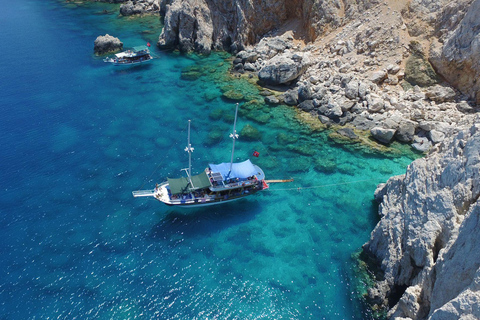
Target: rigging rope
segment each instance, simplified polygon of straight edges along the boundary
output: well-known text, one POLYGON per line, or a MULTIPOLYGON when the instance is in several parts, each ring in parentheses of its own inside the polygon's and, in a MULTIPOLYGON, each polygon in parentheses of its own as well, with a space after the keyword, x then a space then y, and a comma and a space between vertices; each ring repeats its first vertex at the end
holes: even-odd
POLYGON ((146 183, 150 181, 152 177, 158 169, 162 163, 163 162, 160 162, 153 172, 150 175, 144 182, 138 190, 142 190, 146 183))
POLYGON ((365 179, 363 180, 359 180, 347 182, 330 184, 316 186, 302 187, 288 188, 276 189, 272 189, 270 188, 265 191, 286 191, 295 190, 299 191, 303 189, 312 189, 328 187, 342 185, 357 183, 362 182, 377 180, 378 179, 365 179))

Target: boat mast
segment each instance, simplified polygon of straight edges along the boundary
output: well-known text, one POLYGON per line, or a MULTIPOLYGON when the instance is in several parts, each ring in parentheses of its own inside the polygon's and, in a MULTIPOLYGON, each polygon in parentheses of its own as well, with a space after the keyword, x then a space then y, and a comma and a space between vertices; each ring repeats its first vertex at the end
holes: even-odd
POLYGON ((233 133, 230 134, 230 138, 232 138, 233 142, 232 149, 231 158, 229 176, 232 169, 233 161, 235 146, 235 142, 238 137, 238 135, 236 132, 236 128, 237 116, 239 104, 237 102, 236 106, 234 122, 233 129, 233 133))
POLYGON ((189 155, 189 165, 187 173, 188 177, 191 187, 193 187, 193 185, 191 179, 191 153, 192 153, 194 149, 191 145, 190 140, 190 128, 191 120, 188 120, 188 141, 187 146, 185 149, 186 153, 187 151, 189 155))

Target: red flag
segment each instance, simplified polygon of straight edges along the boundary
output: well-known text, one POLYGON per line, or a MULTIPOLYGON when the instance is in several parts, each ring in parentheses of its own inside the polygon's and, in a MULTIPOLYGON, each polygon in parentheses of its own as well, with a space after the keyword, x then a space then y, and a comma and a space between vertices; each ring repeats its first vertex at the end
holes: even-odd
POLYGON ((150 47, 151 46, 149 42, 147 42, 147 46, 150 47))
POLYGON ((255 151, 253 152, 253 156, 258 157, 259 157, 259 152, 255 151))

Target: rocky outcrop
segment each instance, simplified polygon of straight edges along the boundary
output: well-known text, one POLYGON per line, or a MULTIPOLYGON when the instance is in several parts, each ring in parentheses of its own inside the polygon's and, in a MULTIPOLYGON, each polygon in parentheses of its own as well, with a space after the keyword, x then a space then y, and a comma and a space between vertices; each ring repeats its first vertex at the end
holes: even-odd
POLYGON ((438 72, 461 91, 475 99, 476 103, 480 105, 480 84, 477 80, 480 76, 480 62, 478 58, 480 55, 480 14, 480 0, 475 0, 468 8, 467 13, 458 26, 454 31, 446 35, 446 39, 443 46, 439 43, 433 43, 431 50, 431 60, 438 72))
POLYGON ((124 16, 137 15, 135 14, 160 13, 160 4, 159 0, 135 0, 133 1, 129 0, 120 6, 120 14, 124 16))
POLYGON ((380 262, 384 275, 384 280, 378 282, 375 289, 370 290, 371 300, 378 300, 379 296, 388 304, 395 306, 389 311, 389 318, 426 319, 480 319, 480 310, 477 306, 480 298, 480 123, 477 119, 476 124, 452 137, 447 139, 425 158, 416 160, 409 166, 405 175, 393 177, 376 191, 376 199, 380 202, 379 213, 382 218, 373 231, 369 242, 364 246, 364 250, 380 262), (393 300, 395 295, 401 296, 399 300, 393 300))
POLYGON ((277 30, 288 21, 299 20, 304 40, 312 41, 331 30, 344 24, 347 17, 352 17, 378 3, 378 0, 370 0, 358 2, 350 0, 344 1, 308 1, 296 0, 292 1, 280 0, 255 1, 251 0, 242 1, 234 0, 223 1, 189 0, 172 0, 166 5, 165 14, 165 26, 159 38, 158 44, 163 47, 175 47, 183 51, 195 50, 202 53, 207 53, 213 50, 224 50, 232 52, 237 52, 260 41, 268 33, 277 30), (211 32, 203 32, 207 29, 211 32))
POLYGON ((106 36, 98 36, 94 42, 94 53, 98 55, 101 55, 113 52, 119 51, 123 49, 123 44, 118 38, 111 36, 108 34, 104 35, 106 36))
MULTIPOLYGON (((122 14, 138 13, 146 3, 155 3, 155 9, 165 14, 164 27, 158 42, 159 47, 177 48, 185 52, 194 50, 206 54, 214 50, 224 50, 236 53, 258 43, 264 38, 276 33, 283 28, 288 28, 295 34, 296 38, 308 43, 315 43, 328 36, 326 44, 331 52, 343 56, 352 52, 363 57, 342 66, 345 71, 371 66, 379 66, 390 57, 394 60, 382 67, 397 66, 393 69, 379 69, 366 76, 376 84, 398 85, 406 77, 413 85, 428 86, 441 82, 436 71, 462 92, 480 103, 477 93, 480 87, 476 80, 480 71, 478 60, 480 19, 476 13, 480 8, 480 0, 438 1, 422 0, 381 2, 377 0, 313 1, 278 1, 230 0, 226 1, 210 0, 139 0, 122 4, 122 14), (419 44, 423 43, 425 51, 420 55, 415 51, 410 55, 408 47, 411 40, 419 44), (406 62, 406 67, 397 73, 406 62), (292 28, 292 21, 298 21, 292 28), (331 41, 335 33, 335 41, 331 41)), ((243 64, 243 70, 258 71, 252 63, 243 64)), ((316 50, 314 45, 309 50, 316 50)))
POLYGON ((267 61, 263 67, 259 70, 258 74, 259 80, 268 85, 288 84, 296 79, 305 72, 311 63, 308 54, 300 54, 288 52, 284 52, 267 61))

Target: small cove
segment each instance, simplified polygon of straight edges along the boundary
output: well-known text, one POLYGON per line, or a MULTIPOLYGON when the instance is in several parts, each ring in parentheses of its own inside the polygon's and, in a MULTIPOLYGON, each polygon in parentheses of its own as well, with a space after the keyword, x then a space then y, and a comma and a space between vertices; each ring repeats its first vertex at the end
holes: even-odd
POLYGON ((219 54, 203 57, 157 51, 160 58, 145 66, 120 69, 105 64, 93 54, 93 42, 98 35, 108 33, 121 39, 126 47, 156 42, 161 25, 158 18, 130 19, 118 17, 118 5, 50 2, 43 5, 23 0, 10 12, 2 38, 22 53, 22 63, 9 62, 2 65, 0 80, 4 89, 4 113, 0 128, 4 148, 0 154, 3 191, 0 197, 2 250, 0 294, 1 314, 7 318, 158 319, 364 319, 369 317, 361 307, 352 279, 353 262, 351 257, 367 240, 378 218, 372 198, 376 185, 397 174, 402 174, 414 156, 409 154, 391 156, 364 152, 332 142, 327 131, 317 131, 299 122, 294 109, 286 106, 271 107, 263 104, 257 88, 242 79, 228 80, 229 55, 219 54), (228 138, 236 101, 225 99, 221 94, 233 89, 246 97, 239 114, 238 131, 248 125, 258 130, 256 137, 238 140, 235 155, 239 160, 247 158, 256 150, 261 157, 252 159, 267 172, 267 179, 295 178, 294 183, 274 185, 269 190, 239 202, 187 212, 173 209, 153 200, 133 199, 131 190, 151 187, 165 177, 178 175, 188 162, 185 152, 187 121, 192 119, 193 170, 198 173, 210 161, 229 161, 231 142, 228 138))

